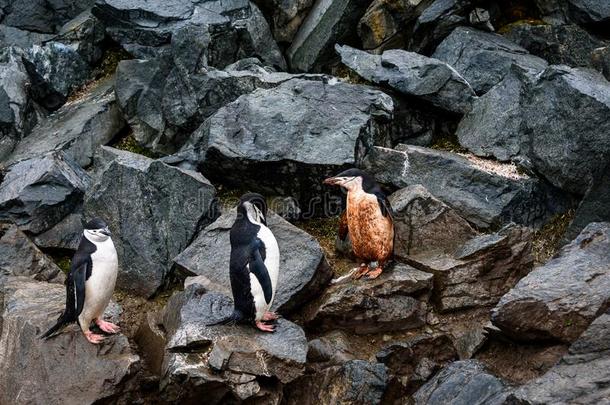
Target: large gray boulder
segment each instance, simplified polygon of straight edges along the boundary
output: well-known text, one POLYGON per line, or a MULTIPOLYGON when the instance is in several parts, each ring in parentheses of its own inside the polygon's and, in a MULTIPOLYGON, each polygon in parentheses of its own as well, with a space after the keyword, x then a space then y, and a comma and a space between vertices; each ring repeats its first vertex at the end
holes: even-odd
POLYGON ((605 118, 610 112, 610 84, 597 72, 587 69, 570 68, 566 66, 551 66, 536 78, 531 80, 528 76, 517 70, 487 94, 476 101, 471 112, 466 115, 458 127, 457 135, 461 144, 479 156, 492 156, 502 160, 512 159, 517 161, 523 166, 542 175, 555 186, 572 193, 584 194, 591 183, 594 174, 602 169, 610 158, 610 138, 604 135, 610 130, 610 122, 605 118))
POLYGON ((35 44, 39 45, 54 38, 55 35, 29 31, 5 25, 6 24, 0 24, 0 47, 6 47, 13 46, 21 48, 28 48, 35 44))
MULTIPOLYGON (((274 301, 274 307, 282 313, 286 313, 297 310, 314 297, 318 295, 330 280, 332 272, 317 241, 309 235, 270 211, 267 220, 268 224, 277 239, 280 250, 280 270, 277 290, 274 301)), ((220 217, 201 231, 190 245, 174 259, 174 263, 178 266, 178 270, 190 276, 201 276, 220 287, 220 292, 230 292, 229 263, 231 246, 229 239, 229 234, 236 217, 236 213, 234 209, 220 217)))
POLYGON ((82 167, 87 167, 92 163, 95 150, 101 145, 109 143, 120 130, 124 127, 125 123, 116 103, 113 86, 113 78, 109 78, 102 81, 87 93, 77 100, 66 104, 53 114, 41 121, 23 141, 18 144, 8 160, 7 164, 44 155, 50 152, 62 150, 82 167))
POLYGON ((77 211, 68 215, 55 225, 46 231, 34 237, 34 243, 42 249, 62 249, 76 251, 82 237, 83 231, 83 226, 82 209, 78 209, 77 211))
POLYGON ((51 405, 68 404, 92 404, 112 397, 121 393, 127 380, 138 368, 139 358, 131 349, 127 338, 122 335, 109 336, 100 347, 87 342, 77 324, 67 327, 64 332, 49 340, 43 340, 38 337, 52 325, 65 306, 65 286, 19 278, 8 278, 0 288, 0 301, 4 304, 1 318, 0 353, 0 403, 22 404, 43 403, 51 405))
POLYGON ((345 404, 364 405, 381 403, 386 387, 388 377, 386 368, 383 364, 370 362, 363 360, 350 360, 341 365, 329 367, 317 373, 301 377, 285 387, 283 403, 294 405, 322 405, 345 404))
POLYGON ((496 84, 501 81, 513 64, 517 65, 531 75, 539 73, 547 67, 547 62, 539 57, 528 54, 527 50, 505 38, 497 34, 489 33, 466 27, 458 27, 438 46, 432 56, 452 66, 472 87, 479 94, 484 94, 496 84))
POLYGON ((246 188, 267 194, 290 196, 298 201, 304 214, 322 210, 321 202, 316 204, 323 189, 322 179, 354 165, 356 156, 364 153, 373 144, 386 144, 388 136, 388 123, 392 116, 393 104, 390 96, 366 86, 338 82, 334 79, 329 82, 293 79, 270 89, 259 89, 249 94, 243 95, 219 110, 204 122, 183 147, 180 153, 191 154, 209 178, 239 188, 246 188))
MULTIPOLYGON (((187 136, 201 125, 203 121, 225 105, 243 95, 251 92, 258 88, 272 88, 294 77, 301 77, 316 80, 322 80, 323 76, 296 76, 262 67, 256 59, 242 60, 221 70, 210 68, 201 71, 195 63, 189 61, 177 44, 173 43, 171 48, 174 53, 172 58, 159 58, 151 60, 127 60, 120 62, 117 69, 115 86, 118 102, 123 113, 134 132, 134 137, 139 143, 156 152, 173 153, 185 142, 187 136)), ((177 41, 179 33, 172 40, 177 41)))
POLYGON ((15 225, 11 224, 0 223, 0 279, 4 276, 27 276, 36 280, 54 282, 63 282, 65 277, 60 268, 47 256, 36 247, 25 234, 18 229, 15 225))
POLYGON ((428 295, 432 285, 432 275, 403 264, 397 264, 384 270, 381 276, 373 280, 348 281, 331 286, 319 299, 311 303, 303 314, 308 326, 316 330, 345 329, 359 334, 376 333, 401 330, 412 329, 422 326, 425 322, 428 295))
POLYGON ((290 68, 295 71, 306 72, 318 72, 330 65, 337 59, 334 53, 335 44, 353 40, 356 33, 356 25, 364 13, 370 1, 364 0, 317 0, 299 29, 286 53, 290 68))
POLYGON ((520 340, 537 340, 556 339, 566 342, 572 342, 581 334, 598 315, 607 309, 610 301, 610 257, 608 253, 610 246, 610 223, 592 223, 587 226, 575 240, 561 249, 557 255, 544 265, 535 269, 502 298, 492 313, 492 322, 508 335, 520 340))
POLYGON ((570 347, 568 353, 554 366, 542 376, 515 390, 514 397, 523 404, 575 403, 602 404, 607 402, 610 397, 610 313, 606 312, 596 319, 570 347))
POLYGON ((94 65, 102 58, 104 50, 105 28, 103 23, 92 14, 90 9, 87 9, 69 21, 60 28, 57 36, 53 37, 55 41, 60 42, 68 46, 77 52, 81 57, 85 61, 90 65, 94 65))
POLYGON ((527 228, 512 225, 508 225, 495 233, 475 237, 467 242, 450 254, 442 254, 405 258, 408 262, 419 269, 434 274, 434 282, 433 299, 440 311, 448 311, 473 307, 493 305, 523 277, 529 272, 533 264, 531 233, 527 228))
POLYGON ((292 382, 303 373, 306 359, 307 343, 303 330, 292 322, 282 319, 278 321, 275 333, 267 333, 255 330, 252 325, 224 326, 206 326, 210 323, 229 315, 233 310, 233 303, 228 297, 215 293, 206 293, 205 289, 198 285, 190 285, 185 291, 175 294, 168 302, 163 320, 163 324, 167 334, 167 354, 163 365, 162 392, 166 399, 174 401, 182 401, 197 398, 205 392, 208 403, 217 403, 224 397, 234 397, 244 400, 250 398, 254 399, 264 393, 264 388, 268 380, 284 383, 292 382), (184 389, 186 380, 189 388, 184 389), (199 348, 194 353, 192 348, 199 348))
POLYGON ((152 296, 164 282, 172 264, 172 259, 187 247, 199 229, 213 220, 215 188, 199 173, 170 166, 162 162, 129 152, 103 146, 96 161, 97 173, 95 182, 87 193, 84 206, 86 218, 99 217, 105 219, 113 233, 121 268, 117 282, 119 288, 144 296, 152 296))
POLYGON ((42 33, 56 33, 64 23, 76 16, 81 12, 92 6, 95 0, 34 0, 23 2, 16 0, 4 0, 2 3, 3 24, 24 30, 42 33))
POLYGON ((420 98, 438 107, 451 112, 462 113, 468 111, 473 100, 476 96, 473 90, 465 79, 453 68, 442 61, 415 53, 401 50, 389 50, 380 55, 375 55, 346 46, 337 46, 336 50, 340 54, 342 63, 367 80, 377 84, 382 84, 406 95, 420 98))
POLYGON ((144 59, 161 54, 166 50, 176 33, 185 28, 197 34, 183 46, 193 52, 192 56, 199 58, 203 55, 195 52, 199 47, 199 41, 208 42, 203 51, 209 65, 221 68, 244 57, 257 56, 270 66, 285 68, 285 62, 282 55, 274 41, 266 21, 258 8, 249 0, 200 0, 196 1, 186 0, 176 0, 169 3, 159 2, 150 2, 146 0, 98 0, 92 10, 93 14, 105 23, 107 33, 135 57, 144 59))
POLYGON ((422 185, 412 185, 399 190, 388 197, 393 210, 394 230, 395 234, 394 245, 394 254, 400 257, 409 256, 427 256, 435 254, 450 254, 467 241, 477 235, 476 231, 452 209, 429 193, 422 185))
POLYGON ((595 0, 566 0, 567 2, 568 14, 572 19, 578 23, 587 25, 591 24, 600 27, 610 22, 610 4, 603 1, 600 2, 595 0))
POLYGON ((366 156, 358 161, 358 165, 372 174, 380 182, 401 188, 420 183, 433 195, 456 211, 460 216, 479 228, 484 229, 511 222, 532 226, 539 226, 555 214, 567 210, 571 203, 564 193, 560 193, 539 180, 516 172, 515 168, 508 165, 489 164, 485 161, 469 158, 452 153, 433 149, 400 144, 394 149, 379 147, 373 147, 366 156))
POLYGON ((20 229, 33 234, 38 234, 50 228, 76 209, 82 204, 83 196, 91 181, 90 177, 77 163, 61 151, 20 161, 7 168, 0 186, 0 218, 9 220, 18 225, 20 229))
POLYGON ((488 372, 482 364, 475 360, 467 360, 452 363, 435 376, 414 394, 414 402, 418 405, 444 403, 466 404, 473 405, 496 405, 505 404, 505 401, 510 393, 510 389, 506 383, 488 372))

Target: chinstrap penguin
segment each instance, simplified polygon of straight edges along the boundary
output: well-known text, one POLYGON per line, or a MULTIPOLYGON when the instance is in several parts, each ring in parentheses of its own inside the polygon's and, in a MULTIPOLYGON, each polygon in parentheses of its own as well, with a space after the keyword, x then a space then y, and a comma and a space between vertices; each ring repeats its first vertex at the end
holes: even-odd
POLYGON ((389 201, 379 186, 371 176, 359 169, 349 169, 333 177, 324 180, 324 184, 339 186, 347 190, 347 199, 346 210, 344 218, 347 223, 347 230, 352 244, 352 248, 355 256, 364 262, 360 266, 352 271, 353 278, 358 279, 365 275, 369 278, 376 278, 382 273, 383 267, 391 259, 393 251, 394 230, 392 216, 392 211, 389 201))
POLYGON ((280 256, 278 244, 266 221, 267 207, 264 197, 255 193, 247 193, 242 196, 237 207, 237 216, 230 232, 231 253, 230 258, 230 279, 234 305, 234 310, 232 314, 221 320, 208 325, 236 323, 252 323, 259 329, 266 332, 274 332, 274 326, 268 323, 278 320, 278 315, 270 311, 276 292, 279 273, 280 256))
POLYGON ((86 224, 79 246, 72 259, 70 272, 66 280, 66 309, 58 319, 56 324, 41 336, 41 338, 49 338, 65 326, 77 321, 89 343, 97 344, 103 341, 104 337, 89 330, 92 320, 104 332, 112 334, 116 333, 120 330, 118 326, 103 320, 102 316, 110 300, 114 290, 118 271, 118 259, 116 250, 111 237, 111 233, 107 225, 103 220, 96 218, 86 224))

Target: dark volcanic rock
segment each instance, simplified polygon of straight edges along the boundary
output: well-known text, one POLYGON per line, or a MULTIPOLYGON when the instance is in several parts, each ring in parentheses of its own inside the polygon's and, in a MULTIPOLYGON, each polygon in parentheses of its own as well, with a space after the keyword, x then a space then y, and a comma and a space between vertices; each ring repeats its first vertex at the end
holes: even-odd
POLYGON ((523 404, 577 403, 582 404, 605 404, 610 397, 610 313, 606 313, 597 318, 570 347, 568 353, 544 375, 524 385, 516 390, 514 396, 523 404))
POLYGON ((319 200, 323 188, 321 179, 337 173, 354 164, 355 158, 373 144, 386 144, 387 125, 392 115, 393 106, 392 99, 385 94, 366 86, 343 83, 335 80, 327 82, 293 79, 271 89, 259 89, 238 99, 217 111, 193 134, 180 153, 192 154, 212 181, 217 181, 241 188, 248 188, 265 194, 291 196, 298 201, 303 212, 310 215, 312 211, 321 211, 323 201, 319 200))
POLYGON ((9 220, 18 225, 20 229, 35 234, 40 233, 50 228, 76 209, 82 202, 83 196, 90 183, 90 177, 79 165, 63 152, 57 152, 21 161, 8 167, 0 188, 0 218, 9 220))
POLYGON ((207 324, 226 316, 233 310, 233 303, 228 297, 215 293, 207 293, 201 286, 191 285, 183 292, 175 294, 170 300, 166 308, 163 322, 168 338, 167 349, 171 352, 166 355, 162 385, 163 392, 170 400, 186 400, 190 398, 198 398, 197 394, 210 391, 210 403, 215 403, 229 393, 242 400, 259 395, 268 378, 287 384, 303 373, 306 359, 307 343, 304 333, 300 327, 284 319, 279 320, 275 333, 268 333, 257 331, 250 325, 231 326, 206 326, 207 324), (191 389, 185 390, 185 379, 191 389), (190 353, 194 347, 198 349, 195 353, 190 353))
POLYGON ((117 284, 120 288, 150 297, 163 284, 172 264, 172 259, 187 247, 199 229, 213 220, 215 189, 201 174, 178 168, 129 152, 103 146, 100 150, 99 164, 96 156, 97 178, 85 198, 85 217, 103 217, 115 235, 114 241, 122 268, 118 277, 117 284))
POLYGON ((4 295, 4 309, 2 315, 0 345, 0 402, 18 404, 42 403, 51 405, 68 404, 89 404, 121 394, 125 380, 135 371, 140 359, 131 349, 127 338, 123 335, 109 336, 101 346, 93 345, 86 340, 81 331, 76 325, 70 326, 61 334, 49 340, 40 340, 39 335, 52 325, 65 306, 65 286, 17 278, 9 278, 0 289, 0 295, 4 295))
POLYGON ((55 33, 66 22, 77 15, 82 11, 92 6, 95 0, 31 0, 24 2, 17 0, 3 0, 0 6, 4 15, 3 24, 29 31, 45 33, 55 33))
POLYGON ((401 330, 416 328, 424 324, 428 294, 432 284, 432 276, 407 265, 398 264, 388 268, 378 278, 373 280, 349 281, 330 287, 321 298, 311 303, 305 311, 305 317, 309 326, 316 330, 345 329, 361 334, 401 330))
POLYGON ((291 405, 323 405, 346 404, 363 405, 380 403, 386 387, 387 373, 385 366, 380 363, 373 363, 362 360, 350 360, 342 365, 327 368, 315 374, 302 377, 285 387, 283 403, 291 405))
POLYGON ((438 107, 451 112, 462 113, 468 111, 475 95, 469 84, 452 67, 441 61, 415 53, 399 50, 389 50, 380 55, 375 55, 346 46, 337 46, 336 50, 340 54, 342 62, 366 80, 385 85, 401 93, 423 99, 438 107))
POLYGON ((575 67, 592 67, 591 58, 591 54, 594 49, 603 46, 603 42, 598 40, 593 37, 586 31, 578 26, 573 24, 561 25, 534 25, 523 23, 525 24, 510 24, 508 30, 503 35, 515 43, 524 48, 532 54, 541 57, 551 64, 564 64, 575 67))
POLYGON ((610 46, 604 46, 606 47, 601 47, 594 50, 591 55, 591 63, 594 68, 603 74, 606 79, 610 81, 610 46))
POLYGON ((507 292, 531 269, 533 262, 533 257, 531 253, 531 234, 526 228, 510 225, 495 233, 488 235, 480 235, 467 242, 452 255, 443 255, 420 257, 416 259, 408 258, 409 262, 416 267, 434 274, 434 298, 441 311, 495 304, 507 292))
POLYGON ((568 15, 576 22, 582 24, 596 24, 600 27, 610 22, 610 4, 604 1, 590 0, 566 0, 567 2, 568 15))
POLYGON ((610 121, 604 118, 610 113, 610 84, 598 73, 588 69, 570 68, 566 66, 551 66, 533 81, 517 71, 507 76, 504 81, 474 103, 472 111, 465 116, 458 128, 457 135, 461 144, 479 156, 494 156, 501 160, 516 159, 523 166, 542 175, 555 186, 572 193, 584 194, 592 180, 593 174, 601 170, 610 158, 610 138, 603 134, 610 132, 610 121), (495 104, 501 99, 501 104, 495 104))
POLYGON ((170 2, 150 2, 146 0, 99 0, 93 9, 93 14, 105 23, 107 33, 130 53, 139 58, 145 59, 164 52, 177 32, 182 29, 190 30, 191 34, 195 34, 184 46, 192 52, 192 56, 199 59, 202 55, 195 50, 203 51, 210 66, 221 68, 244 57, 257 56, 270 66, 285 68, 285 62, 271 35, 269 28, 260 10, 252 3, 247 0, 196 0, 177 0, 170 2), (200 49, 200 41, 206 41, 208 46, 200 49))
POLYGON ((97 63, 101 58, 103 54, 103 43, 105 36, 105 28, 101 21, 91 14, 90 8, 77 16, 62 26, 54 40, 69 46, 77 52, 81 57, 85 61, 90 65, 97 63))
POLYGON ((403 48, 406 44, 404 32, 404 27, 413 21, 418 17, 419 7, 420 1, 404 0, 374 0, 369 6, 358 24, 358 35, 362 42, 363 49, 372 49, 403 48))
POLYGON ((450 338, 444 334, 420 335, 402 342, 394 342, 385 346, 376 354, 377 360, 386 365, 391 376, 389 391, 386 396, 401 398, 412 394, 438 370, 450 361, 457 359, 457 354, 450 338))
POLYGON ((46 34, 24 30, 2 24, 0 24, 0 46, 3 47, 13 46, 23 48, 28 48, 35 44, 39 45, 46 41, 51 40, 55 36, 51 34, 46 34))
POLYGON ((95 150, 101 145, 108 143, 123 127, 125 123, 116 104, 113 88, 113 79, 109 78, 99 83, 96 87, 76 101, 65 104, 56 112, 38 124, 32 131, 16 148, 8 160, 8 163, 43 155, 49 152, 62 150, 82 167, 86 167, 91 164, 95 150))
POLYGON ((335 43, 343 44, 354 39, 356 32, 356 26, 370 1, 364 0, 318 0, 314 5, 305 19, 287 51, 287 59, 292 70, 303 72, 318 72, 334 62, 336 58, 334 51, 335 43))
MULTIPOLYGON (((274 301, 274 307, 283 313, 294 311, 314 297, 319 294, 320 290, 327 284, 332 276, 332 272, 317 241, 312 237, 275 214, 269 213, 267 221, 279 244, 281 261, 277 292, 274 301)), ((189 275, 203 275, 211 282, 224 289, 220 292, 230 291, 229 270, 230 248, 229 235, 231 226, 235 220, 236 211, 232 210, 201 231, 187 249, 178 255, 174 260, 179 269, 189 275)))
POLYGON ((509 389, 504 382, 487 372, 482 364, 474 360, 468 360, 454 362, 444 369, 417 391, 414 396, 415 405, 448 403, 478 405, 490 405, 503 404, 509 394, 509 389))
POLYGON ((75 251, 78 247, 83 231, 82 212, 76 212, 68 215, 50 229, 38 235, 34 238, 34 243, 41 248, 66 249, 75 251))
POLYGON ((299 28, 307 16, 315 0, 256 0, 255 2, 260 6, 265 14, 268 14, 271 27, 275 40, 279 43, 285 43, 289 45, 291 43, 299 28))
POLYGON ((399 145, 394 149, 373 147, 364 158, 359 160, 358 165, 374 175, 379 182, 393 185, 398 188, 416 184, 421 184, 433 195, 451 207, 463 218, 481 228, 486 228, 513 221, 520 224, 537 226, 543 223, 556 213, 563 212, 570 206, 571 200, 539 180, 522 175, 506 173, 503 169, 495 173, 486 166, 479 166, 476 161, 448 152, 414 146, 399 145))
POLYGON ((478 94, 484 94, 495 85, 501 81, 513 64, 533 75, 544 70, 548 65, 546 61, 536 56, 531 55, 524 49, 518 45, 497 34, 489 33, 466 27, 458 27, 439 45, 434 53, 433 57, 449 64, 467 81, 478 94))
POLYGON ((9 224, 0 224, 0 277, 9 275, 20 276, 27 276, 40 281, 63 282, 65 277, 60 268, 48 257, 37 248, 15 225, 9 224))
POLYGON ((568 245, 562 248, 556 256, 544 265, 537 268, 524 278, 508 293, 500 301, 492 313, 492 322, 507 334, 519 340, 533 340, 556 339, 571 343, 583 332, 595 317, 604 312, 610 305, 610 229, 610 223, 592 223, 587 226, 577 238, 568 245))
POLYGON ((329 364, 334 365, 340 365, 350 360, 354 360, 356 356, 351 350, 349 342, 349 336, 345 333, 341 331, 332 331, 318 338, 309 341, 307 357, 308 362, 329 364))
POLYGON ((432 195, 422 185, 413 185, 394 192, 389 198, 393 211, 395 233, 394 248, 394 254, 400 257, 409 256, 426 256, 431 254, 452 253, 459 247, 478 233, 468 224, 468 222, 455 213, 452 209, 432 195))

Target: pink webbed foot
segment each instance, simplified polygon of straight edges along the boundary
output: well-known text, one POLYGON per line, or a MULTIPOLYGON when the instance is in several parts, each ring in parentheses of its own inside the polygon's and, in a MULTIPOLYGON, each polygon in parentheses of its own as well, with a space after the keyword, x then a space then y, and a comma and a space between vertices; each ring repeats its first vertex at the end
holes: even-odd
POLYGON ((262 321, 267 321, 265 322, 274 321, 278 319, 279 319, 279 315, 278 315, 275 313, 270 311, 266 311, 262 318, 262 321))
POLYGON ((102 343, 105 339, 102 335, 96 334, 90 331, 85 331, 84 334, 86 338, 90 343, 94 344, 98 344, 102 343))
POLYGON ((120 331, 120 327, 119 326, 109 322, 107 322, 101 319, 96 319, 95 322, 100 329, 105 332, 111 334, 115 334, 119 332, 120 331))
POLYGON ((263 321, 256 321, 256 327, 260 330, 266 332, 273 332, 275 331, 275 327, 272 325, 267 324, 262 322, 263 321))

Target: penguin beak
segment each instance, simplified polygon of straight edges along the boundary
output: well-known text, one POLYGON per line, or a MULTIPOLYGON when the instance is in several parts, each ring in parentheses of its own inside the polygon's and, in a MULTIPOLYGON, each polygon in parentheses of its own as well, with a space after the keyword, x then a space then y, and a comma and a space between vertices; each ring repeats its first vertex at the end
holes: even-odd
POLYGON ((105 235, 107 236, 111 236, 112 234, 108 227, 105 228, 100 231, 100 232, 105 235))
POLYGON ((354 177, 330 177, 332 178, 328 178, 323 181, 323 184, 332 185, 342 186, 346 183, 354 179, 352 178, 354 177))

